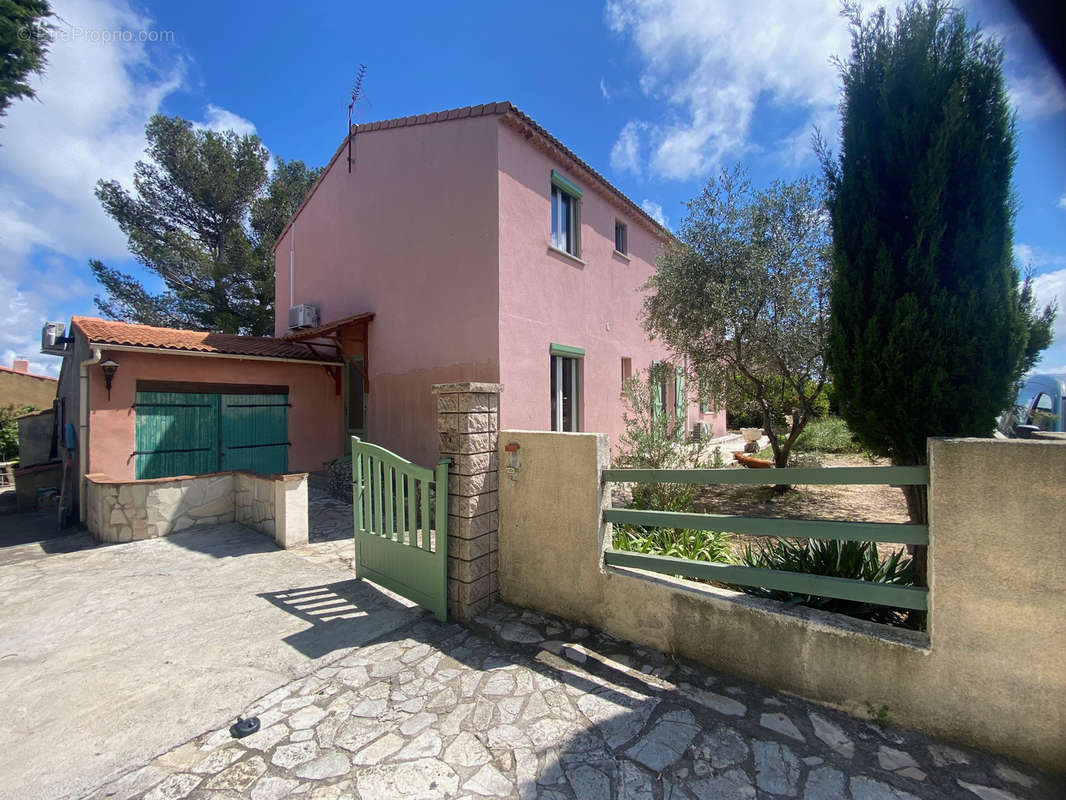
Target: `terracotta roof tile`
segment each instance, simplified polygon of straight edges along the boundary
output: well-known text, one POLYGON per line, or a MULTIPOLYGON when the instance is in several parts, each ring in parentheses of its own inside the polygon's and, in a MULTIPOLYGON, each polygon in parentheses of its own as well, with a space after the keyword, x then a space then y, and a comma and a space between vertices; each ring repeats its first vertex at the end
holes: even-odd
POLYGON ((278 358, 299 361, 327 361, 338 360, 312 352, 309 348, 291 342, 265 337, 246 336, 167 328, 125 323, 94 318, 74 316, 71 324, 76 327, 93 343, 164 349, 194 353, 209 353, 266 358, 278 358))

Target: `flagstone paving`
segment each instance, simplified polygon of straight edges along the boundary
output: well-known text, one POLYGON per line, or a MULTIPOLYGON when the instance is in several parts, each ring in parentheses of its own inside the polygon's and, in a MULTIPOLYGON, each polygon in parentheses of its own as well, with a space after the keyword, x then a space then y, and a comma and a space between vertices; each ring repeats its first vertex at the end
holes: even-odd
POLYGON ((542 798, 546 800, 610 798, 803 798, 807 800, 909 800, 913 798, 963 798, 973 800, 1063 797, 1064 784, 1027 766, 937 742, 916 733, 855 718, 758 687, 564 621, 499 604, 470 626, 439 623, 427 616, 398 631, 264 697, 241 713, 260 717, 259 732, 234 740, 226 728, 210 731, 91 793, 86 797, 149 800, 251 798, 255 800, 358 798, 542 798))

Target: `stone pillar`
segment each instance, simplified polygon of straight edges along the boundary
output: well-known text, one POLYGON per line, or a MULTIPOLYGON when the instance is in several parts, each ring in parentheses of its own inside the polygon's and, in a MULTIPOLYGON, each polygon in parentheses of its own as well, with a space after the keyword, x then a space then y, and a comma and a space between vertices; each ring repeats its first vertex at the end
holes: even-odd
POLYGON ((274 498, 274 534, 276 543, 280 548, 289 549, 308 544, 309 537, 308 473, 293 473, 279 476, 273 480, 274 498))
POLYGON ((481 383, 434 384, 433 391, 437 398, 440 457, 453 459, 449 470, 448 527, 448 593, 449 615, 461 619, 473 618, 498 600, 498 462, 499 396, 503 388, 501 384, 481 383))

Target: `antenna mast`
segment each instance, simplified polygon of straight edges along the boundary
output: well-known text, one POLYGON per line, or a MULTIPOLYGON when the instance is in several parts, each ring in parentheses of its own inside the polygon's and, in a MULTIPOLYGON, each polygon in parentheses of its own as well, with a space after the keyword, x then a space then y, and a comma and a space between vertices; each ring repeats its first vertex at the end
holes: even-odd
POLYGON ((367 68, 365 64, 361 64, 358 72, 356 81, 351 94, 351 100, 348 107, 348 129, 347 133, 348 149, 348 172, 351 173, 353 160, 352 155, 352 122, 354 106, 361 96, 363 82, 367 68))

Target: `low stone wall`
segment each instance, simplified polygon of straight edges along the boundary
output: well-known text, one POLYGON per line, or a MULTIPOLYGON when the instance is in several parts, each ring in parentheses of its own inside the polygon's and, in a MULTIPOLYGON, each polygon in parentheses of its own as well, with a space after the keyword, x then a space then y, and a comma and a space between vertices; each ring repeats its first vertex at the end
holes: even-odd
POLYGON ((1066 650, 1066 616, 1061 612, 1066 556, 1060 537, 1066 528, 1066 445, 1039 441, 939 440, 930 441, 929 636, 635 570, 604 567, 602 553, 610 543, 611 528, 600 520, 608 498, 599 477, 611 458, 606 435, 505 431, 500 433, 499 530, 499 584, 502 600, 591 624, 619 637, 693 659, 762 684, 865 716, 868 706, 887 706, 892 721, 970 746, 1010 755, 1056 772, 1066 769, 1066 650))
POLYGON ((307 474, 267 476, 241 472, 225 472, 203 475, 132 481, 118 481, 101 474, 87 475, 87 526, 97 540, 105 542, 127 542, 166 536, 194 528, 237 521, 274 538, 279 547, 290 548, 307 542, 307 474))

